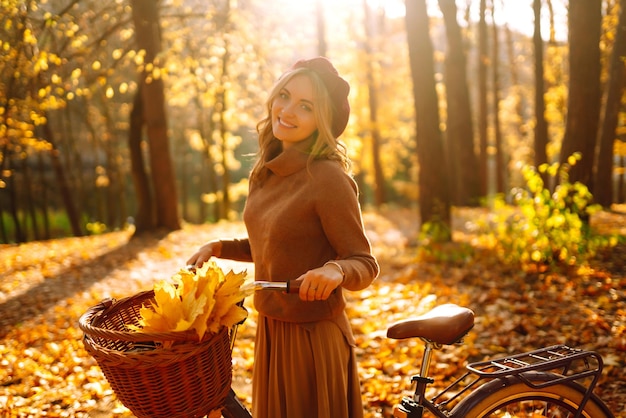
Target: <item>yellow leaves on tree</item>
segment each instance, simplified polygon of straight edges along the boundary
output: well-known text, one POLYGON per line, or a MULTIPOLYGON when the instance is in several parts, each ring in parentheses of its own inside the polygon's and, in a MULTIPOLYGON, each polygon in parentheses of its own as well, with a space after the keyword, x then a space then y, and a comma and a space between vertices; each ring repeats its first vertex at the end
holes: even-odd
POLYGON ((213 261, 205 264, 194 272, 187 270, 181 270, 172 277, 172 282, 162 281, 154 284, 155 301, 148 306, 142 307, 140 311, 141 318, 139 327, 130 327, 134 330, 148 332, 162 332, 194 330, 201 341, 206 332, 216 333, 223 327, 230 327, 244 320, 248 312, 240 305, 247 293, 241 290, 246 275, 245 271, 240 273, 230 272, 226 275, 213 261))

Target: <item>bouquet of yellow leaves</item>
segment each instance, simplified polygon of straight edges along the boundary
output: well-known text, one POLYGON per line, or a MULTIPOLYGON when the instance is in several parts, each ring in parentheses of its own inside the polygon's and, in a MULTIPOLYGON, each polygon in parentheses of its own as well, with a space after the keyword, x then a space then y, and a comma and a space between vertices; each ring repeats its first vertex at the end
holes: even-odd
POLYGON ((249 292, 240 290, 247 272, 235 273, 231 270, 227 275, 213 262, 208 262, 194 272, 186 269, 182 269, 172 277, 172 282, 164 281, 158 282, 153 286, 155 299, 151 304, 140 309, 140 315, 139 326, 128 326, 134 331, 157 332, 185 331, 191 329, 195 331, 200 341, 206 332, 216 333, 223 327, 231 327, 247 318, 247 312, 240 304, 249 292))

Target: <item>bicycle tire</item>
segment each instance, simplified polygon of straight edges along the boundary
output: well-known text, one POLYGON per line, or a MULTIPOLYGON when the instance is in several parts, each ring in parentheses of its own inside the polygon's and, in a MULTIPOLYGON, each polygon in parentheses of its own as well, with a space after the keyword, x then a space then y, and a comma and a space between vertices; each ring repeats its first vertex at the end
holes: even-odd
MULTIPOLYGON (((465 418, 529 417, 542 416, 574 416, 587 389, 577 383, 570 381, 540 388, 531 388, 513 375, 504 378, 494 380, 481 386, 456 407, 452 412, 451 416, 461 416, 465 418)), ((582 415, 585 418, 615 418, 606 405, 593 393, 585 405, 582 415)), ((534 382, 545 382, 554 379, 554 374, 543 372, 524 373, 524 376, 534 382)))
POLYGON ((222 409, 222 418, 252 418, 251 414, 248 410, 237 397, 235 393, 232 388, 231 388, 227 396, 222 409))

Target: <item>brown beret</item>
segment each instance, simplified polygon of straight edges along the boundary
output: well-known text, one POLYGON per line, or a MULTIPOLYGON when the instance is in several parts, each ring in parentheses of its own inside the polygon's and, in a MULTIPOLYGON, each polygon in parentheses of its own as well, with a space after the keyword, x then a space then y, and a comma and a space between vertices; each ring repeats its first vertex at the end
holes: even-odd
POLYGON ((324 57, 315 57, 317 58, 298 60, 291 69, 306 68, 316 73, 323 82, 329 94, 333 107, 332 133, 337 137, 341 135, 347 126, 350 110, 348 99, 350 88, 349 84, 344 79, 340 77, 337 71, 330 61, 324 57))

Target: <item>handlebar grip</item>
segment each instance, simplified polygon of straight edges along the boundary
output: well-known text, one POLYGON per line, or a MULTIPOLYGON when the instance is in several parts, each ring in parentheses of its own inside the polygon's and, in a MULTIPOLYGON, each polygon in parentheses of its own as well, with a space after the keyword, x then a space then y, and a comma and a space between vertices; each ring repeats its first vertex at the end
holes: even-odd
POLYGON ((291 280, 286 282, 286 293, 291 294, 295 294, 299 293, 299 289, 300 289, 302 282, 301 280, 291 280))
MULTIPOLYGON (((302 280, 290 280, 285 283, 286 284, 285 288, 285 292, 289 294, 298 294, 301 286, 302 284, 302 280)), ((332 292, 333 294, 337 292, 339 288, 335 288, 332 292)))

